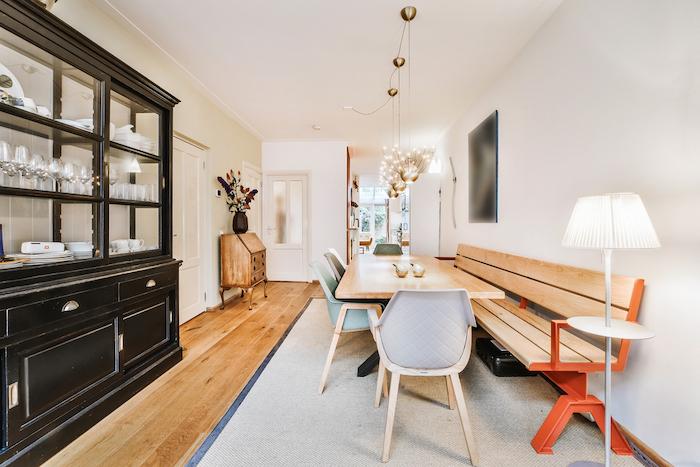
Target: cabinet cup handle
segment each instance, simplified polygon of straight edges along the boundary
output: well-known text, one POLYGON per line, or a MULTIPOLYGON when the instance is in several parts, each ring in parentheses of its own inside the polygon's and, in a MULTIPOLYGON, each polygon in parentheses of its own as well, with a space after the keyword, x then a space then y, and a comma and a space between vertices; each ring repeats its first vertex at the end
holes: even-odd
POLYGON ((150 279, 146 282, 145 287, 147 288, 151 288, 156 286, 156 281, 152 279, 150 279))
POLYGON ((64 304, 61 310, 63 312, 70 312, 75 310, 79 308, 79 304, 78 302, 74 300, 70 300, 64 304))

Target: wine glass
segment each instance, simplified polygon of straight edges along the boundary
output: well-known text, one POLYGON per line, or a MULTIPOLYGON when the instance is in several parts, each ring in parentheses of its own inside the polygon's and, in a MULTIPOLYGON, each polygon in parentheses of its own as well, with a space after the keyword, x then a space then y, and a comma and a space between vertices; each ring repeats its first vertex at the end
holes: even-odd
POLYGON ((52 158, 49 164, 48 170, 49 174, 52 178, 58 182, 60 182, 62 177, 63 169, 63 164, 61 160, 57 158, 52 158))
POLYGON ((86 195, 87 194, 92 194, 92 188, 91 183, 93 179, 93 172, 92 168, 86 166, 80 165, 78 173, 78 178, 81 183, 86 195))
POLYGON ((62 168, 61 173, 62 187, 62 191, 70 193, 72 190, 72 185, 75 181, 75 171, 74 164, 70 162, 64 162, 62 168))
POLYGON ((2 171, 3 178, 2 183, 4 185, 9 185, 9 180, 4 179, 6 174, 9 177, 13 177, 16 173, 12 163, 13 159, 12 147, 5 141, 0 141, 0 171, 2 171))
POLYGON ((5 141, 0 141, 0 169, 4 171, 10 166, 13 159, 12 149, 10 144, 5 141))
POLYGON ((23 145, 20 145, 15 148, 15 154, 13 163, 15 168, 19 173, 23 175, 27 175, 27 169, 29 165, 31 155, 29 150, 30 149, 23 145))
POLYGON ((34 178, 34 188, 41 187, 41 183, 46 180, 47 176, 46 167, 47 165, 44 157, 38 154, 33 154, 29 162, 27 169, 28 174, 30 175, 30 179, 34 178))

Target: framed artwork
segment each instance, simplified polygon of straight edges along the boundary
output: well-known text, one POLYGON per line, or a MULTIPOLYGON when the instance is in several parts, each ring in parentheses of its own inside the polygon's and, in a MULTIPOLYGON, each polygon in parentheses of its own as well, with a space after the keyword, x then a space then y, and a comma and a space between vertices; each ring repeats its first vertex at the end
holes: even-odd
POLYGON ((498 223, 498 111, 495 111, 468 134, 469 159, 469 223, 498 223))

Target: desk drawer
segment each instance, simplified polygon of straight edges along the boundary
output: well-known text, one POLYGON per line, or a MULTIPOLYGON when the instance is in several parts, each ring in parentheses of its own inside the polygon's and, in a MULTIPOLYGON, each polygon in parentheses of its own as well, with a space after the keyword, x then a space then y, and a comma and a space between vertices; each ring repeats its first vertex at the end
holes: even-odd
POLYGON ((119 300, 126 300, 162 288, 175 285, 177 281, 178 270, 163 272, 144 276, 119 283, 119 300))
POLYGON ((110 285, 91 289, 71 293, 65 288, 60 288, 51 294, 55 298, 7 309, 7 324, 8 334, 18 333, 34 327, 65 319, 115 303, 117 298, 115 285, 110 285))

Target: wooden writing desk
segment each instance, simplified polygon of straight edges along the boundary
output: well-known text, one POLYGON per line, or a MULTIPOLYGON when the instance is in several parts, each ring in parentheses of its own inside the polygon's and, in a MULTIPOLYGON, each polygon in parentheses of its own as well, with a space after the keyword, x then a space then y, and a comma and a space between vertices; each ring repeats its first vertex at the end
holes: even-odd
MULTIPOLYGON (((460 288, 466 289, 472 299, 505 299, 505 292, 470 274, 455 268, 452 264, 438 260, 432 257, 416 256, 385 256, 369 254, 362 254, 355 256, 349 265, 335 292, 335 297, 340 300, 351 301, 361 299, 389 300, 400 289, 428 290, 460 288), (404 278, 398 278, 395 274, 393 264, 399 262, 419 263, 426 268, 424 277, 416 278, 410 273, 404 278)), ((379 362, 379 356, 377 351, 358 367, 357 375, 361 377, 367 376, 379 362)))

